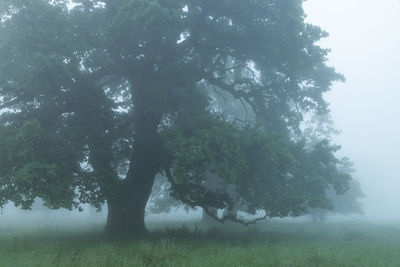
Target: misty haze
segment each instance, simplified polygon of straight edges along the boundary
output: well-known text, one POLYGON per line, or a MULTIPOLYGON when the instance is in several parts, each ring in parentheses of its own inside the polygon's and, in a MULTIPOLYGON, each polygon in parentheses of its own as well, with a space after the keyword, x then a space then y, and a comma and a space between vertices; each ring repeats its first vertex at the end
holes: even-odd
POLYGON ((395 50, 400 42, 400 2, 396 0, 373 1, 369 0, 139 0, 0 0, 0 266, 400 266, 400 205, 398 167, 400 146, 398 71, 400 67, 400 54, 395 50))

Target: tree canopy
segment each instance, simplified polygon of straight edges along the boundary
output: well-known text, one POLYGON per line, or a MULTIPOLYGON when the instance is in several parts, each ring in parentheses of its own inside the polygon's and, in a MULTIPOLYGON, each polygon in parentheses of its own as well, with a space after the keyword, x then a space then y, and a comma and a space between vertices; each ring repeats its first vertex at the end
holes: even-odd
MULTIPOLYGON (((306 212, 309 207, 329 207, 325 189, 331 187, 340 193, 346 190, 351 176, 339 169, 340 161, 333 155, 339 147, 331 145, 327 137, 311 142, 303 130, 308 118, 330 113, 322 94, 330 90, 331 83, 344 78, 326 63, 328 50, 318 46, 317 42, 328 34, 317 27, 306 23, 301 0, 78 0, 73 7, 66 0, 3 0, 0 6, 1 17, 0 40, 0 117, 0 206, 10 201, 23 208, 29 208, 37 196, 52 208, 78 208, 86 202, 98 208, 106 202, 108 206, 107 232, 119 233, 145 231, 144 212, 156 175, 160 173, 166 176, 171 184, 171 195, 192 207, 201 207, 212 216, 211 208, 232 209, 239 204, 252 214, 263 209, 265 217, 282 216, 296 216, 306 212), (220 186, 207 189, 204 181, 215 176, 220 186)), ((228 214, 219 221, 230 220, 247 224, 244 220, 228 214)))
MULTIPOLYGON (((325 193, 330 201, 331 209, 311 208, 309 212, 311 216, 314 221, 324 221, 329 214, 339 214, 343 215, 358 214, 363 214, 363 206, 359 199, 366 197, 361 187, 361 184, 357 180, 353 179, 349 183, 348 188, 345 193, 341 194, 337 194, 335 190, 331 188, 327 188, 325 193)), ((341 171, 351 174, 355 171, 352 164, 348 158, 342 158, 340 166, 341 171)))

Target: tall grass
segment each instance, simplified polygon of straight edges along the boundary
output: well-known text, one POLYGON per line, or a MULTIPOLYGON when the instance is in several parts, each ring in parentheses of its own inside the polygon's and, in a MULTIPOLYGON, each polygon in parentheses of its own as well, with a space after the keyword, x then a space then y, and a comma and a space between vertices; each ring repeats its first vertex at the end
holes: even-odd
POLYGON ((332 223, 323 224, 293 223, 273 223, 261 224, 248 228, 241 227, 229 224, 207 229, 192 223, 180 228, 166 227, 158 224, 150 225, 153 233, 145 239, 110 239, 102 235, 100 228, 89 229, 58 229, 48 230, 44 229, 19 232, 18 229, 0 228, 0 266, 210 266, 369 266, 400 266, 400 227, 380 226, 368 224, 332 223))

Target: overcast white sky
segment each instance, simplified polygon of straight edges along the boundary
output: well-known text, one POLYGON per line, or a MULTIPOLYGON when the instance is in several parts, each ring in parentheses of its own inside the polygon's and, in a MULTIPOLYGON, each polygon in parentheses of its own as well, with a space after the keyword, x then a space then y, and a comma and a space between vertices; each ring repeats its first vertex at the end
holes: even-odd
POLYGON ((368 198, 364 201, 366 216, 372 219, 379 216, 385 219, 400 220, 400 78, 400 0, 307 0, 304 5, 309 22, 322 28, 330 33, 330 37, 321 42, 321 45, 332 49, 329 64, 334 66, 338 72, 343 73, 347 80, 344 84, 335 84, 326 98, 331 104, 332 115, 338 129, 343 132, 334 140, 343 147, 341 154, 349 156, 355 164, 357 171, 355 177, 362 182, 363 189, 368 198))

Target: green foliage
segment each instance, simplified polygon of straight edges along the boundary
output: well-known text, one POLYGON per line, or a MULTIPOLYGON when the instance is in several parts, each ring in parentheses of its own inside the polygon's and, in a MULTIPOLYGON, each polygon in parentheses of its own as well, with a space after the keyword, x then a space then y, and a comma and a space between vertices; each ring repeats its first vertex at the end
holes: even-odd
POLYGON ((2 197, 1 201, 3 206, 9 200, 13 201, 17 206, 21 206, 26 209, 30 207, 36 197, 40 197, 47 203, 53 207, 59 207, 70 208, 74 205, 78 205, 74 201, 74 172, 77 169, 73 160, 71 163, 71 151, 59 140, 49 132, 42 128, 36 120, 24 122, 20 127, 13 128, 9 127, 1 127, 0 132, 0 170, 1 176, 2 197))
MULTIPOLYGON (((333 156, 337 148, 320 138, 310 147, 308 137, 301 131, 304 118, 329 113, 323 95, 333 82, 343 77, 326 64, 328 50, 315 44, 327 34, 319 28, 306 23, 301 1, 187 0, 137 0, 75 1, 78 5, 69 11, 66 1, 32 1, 6 0, 0 7, 2 20, 0 30, 0 111, 0 133, 3 138, 0 142, 0 206, 11 200, 18 206, 29 208, 34 198, 39 197, 51 206, 71 208, 87 202, 99 208, 104 202, 119 203, 120 213, 143 212, 156 173, 168 174, 174 197, 193 207, 233 209, 237 204, 252 214, 261 209, 269 216, 299 215, 309 207, 329 207, 324 189, 331 187, 340 193, 346 190, 350 177, 338 169, 339 161, 333 156), (231 112, 223 105, 214 104, 212 99, 225 94, 248 109, 255 122, 236 123, 239 112, 231 112), (212 175, 221 185, 212 191, 204 185, 212 175)), ((120 214, 119 218, 141 217, 120 214)))
MULTIPOLYGON (((251 127, 238 128, 228 122, 222 117, 208 115, 204 117, 193 117, 187 118, 188 122, 183 121, 175 127, 168 128, 164 133, 166 148, 169 152, 169 158, 173 159, 172 165, 171 188, 174 197, 193 207, 197 206, 206 207, 227 208, 231 210, 236 204, 230 195, 229 185, 233 185, 237 194, 239 194, 242 205, 246 206, 248 212, 254 213, 259 209, 265 210, 272 216, 280 215, 280 211, 283 207, 280 203, 284 199, 293 197, 289 194, 282 194, 282 192, 288 192, 290 185, 289 171, 294 164, 294 160, 285 148, 285 144, 276 137, 251 127), (211 175, 216 175, 222 184, 216 193, 214 188, 207 188, 207 181, 211 175)), ((289 213, 282 213, 283 217, 289 213)))
MULTIPOLYGON (((324 220, 328 214, 340 214, 344 215, 355 214, 363 214, 363 207, 359 200, 365 196, 358 181, 353 179, 354 180, 349 181, 348 188, 346 191, 339 194, 332 188, 330 187, 325 190, 325 194, 331 203, 331 209, 329 210, 317 208, 311 209, 309 211, 311 215, 314 220, 324 220)), ((343 172, 348 175, 352 174, 354 171, 352 167, 352 163, 346 158, 340 160, 339 169, 343 172)))
POLYGON ((176 183, 180 183, 191 180, 197 183, 205 178, 208 172, 215 173, 228 183, 234 183, 243 176, 246 169, 245 160, 240 142, 243 140, 240 135, 240 132, 222 118, 207 115, 202 117, 191 117, 181 124, 165 130, 165 141, 167 150, 170 151, 170 157, 174 159, 173 166, 173 175, 176 179, 176 183))

